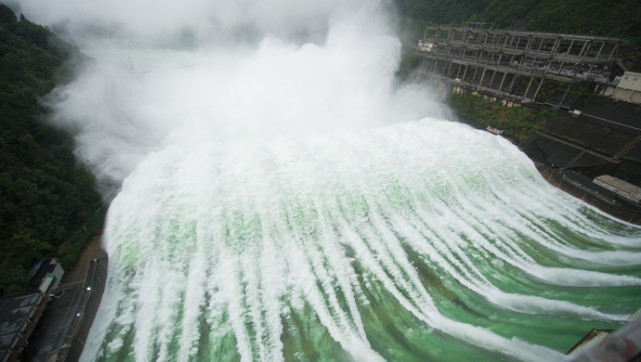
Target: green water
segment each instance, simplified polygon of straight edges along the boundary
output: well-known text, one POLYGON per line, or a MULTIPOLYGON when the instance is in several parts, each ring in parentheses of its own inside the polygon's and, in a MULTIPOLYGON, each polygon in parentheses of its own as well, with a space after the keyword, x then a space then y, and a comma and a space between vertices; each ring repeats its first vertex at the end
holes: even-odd
POLYGON ((561 360, 564 353, 593 328, 618 328, 641 304, 641 229, 614 220, 546 184, 525 156, 505 140, 449 122, 428 120, 353 134, 323 137, 295 143, 271 143, 255 149, 221 149, 217 147, 171 148, 147 158, 126 181, 111 207, 105 234, 110 258, 108 286, 82 358, 111 361, 176 360, 261 360, 340 361, 349 360, 434 361, 561 360))

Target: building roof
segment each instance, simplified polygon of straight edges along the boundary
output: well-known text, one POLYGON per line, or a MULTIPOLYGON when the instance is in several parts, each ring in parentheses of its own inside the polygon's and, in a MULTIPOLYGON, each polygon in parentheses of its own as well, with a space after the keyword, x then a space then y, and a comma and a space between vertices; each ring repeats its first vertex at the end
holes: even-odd
POLYGON ((41 303, 44 297, 39 291, 30 291, 22 294, 0 298, 0 356, 4 356, 7 353, 11 353, 12 344, 16 336, 23 331, 29 323, 34 311, 41 303))

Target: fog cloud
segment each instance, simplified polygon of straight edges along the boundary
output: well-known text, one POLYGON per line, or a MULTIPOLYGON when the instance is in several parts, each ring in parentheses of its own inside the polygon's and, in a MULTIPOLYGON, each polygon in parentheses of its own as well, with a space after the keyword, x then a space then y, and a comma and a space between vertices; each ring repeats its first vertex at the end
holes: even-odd
POLYGON ((320 133, 353 132, 394 122, 414 121, 430 115, 442 116, 441 108, 430 90, 419 86, 396 86, 394 76, 400 57, 400 43, 386 14, 389 10, 384 3, 354 0, 346 1, 304 2, 289 0, 247 0, 231 2, 198 0, 153 2, 145 0, 71 1, 24 0, 19 5, 28 18, 64 30, 94 61, 86 62, 74 82, 56 90, 48 100, 56 113, 51 121, 76 133, 78 156, 93 169, 104 187, 116 187, 149 155, 171 146, 191 147, 206 142, 215 142, 224 147, 243 147, 284 139, 312 137, 320 133), (191 34, 189 46, 179 43, 186 32, 191 34), (93 27, 93 34, 81 30, 93 27))
POLYGON ((105 34, 135 41, 143 41, 166 39, 179 39, 183 37, 194 37, 200 41, 222 40, 228 36, 271 34, 278 36, 316 36, 326 31, 330 19, 342 13, 351 13, 365 2, 358 0, 328 0, 322 1, 302 0, 298 1, 286 0, 187 0, 183 1, 123 0, 59 0, 55 1, 43 0, 20 0, 16 5, 35 22, 47 24, 61 31, 71 34, 74 39, 80 41, 88 37, 92 41, 105 34))

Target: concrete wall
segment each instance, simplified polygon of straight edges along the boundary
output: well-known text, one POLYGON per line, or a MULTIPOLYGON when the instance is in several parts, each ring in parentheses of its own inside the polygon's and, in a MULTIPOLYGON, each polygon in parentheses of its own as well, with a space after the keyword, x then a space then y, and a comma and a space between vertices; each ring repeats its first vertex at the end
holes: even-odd
POLYGON ((81 284, 81 295, 77 302, 76 312, 64 338, 64 343, 57 353, 55 360, 57 362, 65 362, 78 361, 84 348, 85 342, 100 303, 105 287, 107 277, 108 261, 107 257, 94 259, 89 262, 85 278, 85 282, 81 284))
POLYGON ((639 225, 641 225, 641 208, 622 201, 616 198, 615 194, 595 184, 590 180, 572 172, 562 173, 547 167, 539 167, 540 172, 549 183, 582 200, 622 220, 639 225))
POLYGON ((641 92, 641 73, 626 71, 621 78, 617 87, 617 88, 622 89, 631 90, 641 92))
POLYGON ((637 104, 641 104, 641 91, 637 91, 633 90, 617 88, 618 89, 615 89, 612 95, 612 98, 622 100, 628 102, 637 104))
POLYGON ((108 258, 94 259, 90 265, 91 269, 85 284, 90 290, 88 294, 88 298, 85 302, 83 317, 81 322, 78 327, 74 332, 73 341, 66 357, 65 361, 78 361, 83 350, 87 336, 92 325, 100 303, 105 287, 107 277, 108 265, 108 258))
POLYGON ((608 88, 603 94, 607 96, 611 96, 613 98, 636 104, 641 104, 641 73, 631 72, 627 71, 621 77, 617 86, 615 89, 608 88))

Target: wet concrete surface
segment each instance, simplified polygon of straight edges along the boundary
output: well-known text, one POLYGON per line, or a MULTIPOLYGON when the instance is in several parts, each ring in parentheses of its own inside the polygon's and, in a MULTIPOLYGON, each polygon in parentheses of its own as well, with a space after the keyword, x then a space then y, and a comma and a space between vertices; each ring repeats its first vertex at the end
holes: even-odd
POLYGON ((85 342, 101 301, 106 282, 108 266, 108 259, 105 252, 100 249, 100 242, 99 237, 93 239, 86 247, 75 267, 76 271, 71 277, 62 280, 73 281, 62 285, 54 294, 52 298, 29 341, 29 344, 23 355, 25 361, 77 361, 81 355, 85 342))
POLYGON ((31 337, 29 345, 24 354, 25 360, 36 361, 48 361, 57 354, 57 352, 62 346, 70 326, 76 316, 78 310, 82 295, 85 290, 84 284, 78 284, 62 288, 56 294, 60 296, 54 296, 45 311, 38 325, 31 337))

